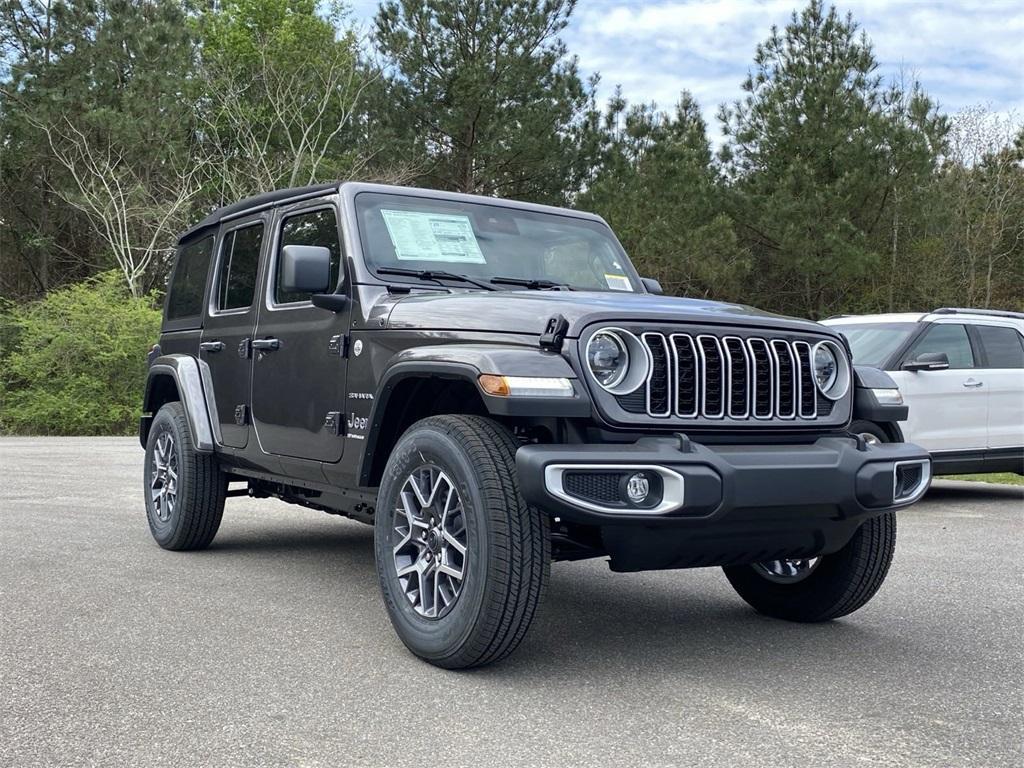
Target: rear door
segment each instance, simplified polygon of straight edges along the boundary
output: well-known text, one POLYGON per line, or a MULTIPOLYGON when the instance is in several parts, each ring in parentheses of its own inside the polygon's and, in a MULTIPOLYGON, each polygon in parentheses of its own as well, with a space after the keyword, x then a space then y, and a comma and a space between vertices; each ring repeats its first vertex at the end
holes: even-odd
POLYGON ((324 246, 330 250, 332 282, 341 291, 345 290, 340 228, 335 203, 321 200, 283 208, 275 218, 273 248, 268 264, 267 288, 254 336, 260 348, 253 349, 253 380, 252 399, 253 421, 262 450, 271 454, 334 463, 341 458, 345 441, 343 427, 346 363, 343 354, 350 321, 350 308, 338 313, 314 307, 308 294, 288 294, 279 287, 279 256, 284 246, 293 244, 324 246))
POLYGON ((978 323, 970 327, 981 348, 981 363, 988 394, 989 415, 988 422, 988 448, 1024 447, 1024 340, 1016 329, 1008 325, 984 324, 978 323))
POLYGON ((252 363, 247 350, 256 320, 260 257, 265 238, 265 219, 257 215, 225 226, 220 237, 207 319, 205 323, 200 346, 200 359, 208 368, 217 415, 222 445, 243 449, 248 443, 250 415, 250 398, 252 363))
POLYGON ((902 359, 901 365, 925 353, 941 352, 947 355, 950 365, 948 370, 928 371, 896 371, 892 374, 899 386, 909 407, 909 414, 906 426, 907 439, 931 451, 984 450, 987 442, 988 426, 988 393, 983 372, 976 369, 976 355, 966 328, 963 323, 933 323, 912 346, 902 359))

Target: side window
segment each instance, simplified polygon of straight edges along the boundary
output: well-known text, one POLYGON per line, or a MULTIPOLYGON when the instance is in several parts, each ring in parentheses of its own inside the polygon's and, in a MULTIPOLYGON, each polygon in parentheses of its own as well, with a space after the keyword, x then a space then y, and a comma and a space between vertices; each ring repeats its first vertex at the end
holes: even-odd
POLYGON ((987 361, 987 367, 995 369, 1019 369, 1024 368, 1024 346, 1020 335, 1014 328, 980 325, 974 326, 980 337, 987 361))
POLYGON ((255 292, 259 259, 263 236, 263 224, 256 224, 229 231, 222 241, 218 281, 217 308, 223 310, 246 308, 251 306, 255 292))
MULTIPOLYGON (((340 267, 341 251, 337 221, 334 209, 319 209, 314 211, 302 213, 287 217, 282 223, 278 251, 287 245, 310 245, 327 247, 331 252, 331 285, 337 285, 340 267)), ((281 262, 278 257, 274 286, 274 303, 282 304, 310 300, 310 293, 287 292, 280 289, 279 284, 280 280, 281 262)))
POLYGON ((211 236, 180 248, 177 261, 169 286, 166 315, 168 320, 198 316, 202 314, 207 275, 212 252, 213 237, 211 236))
POLYGON ((908 359, 914 359, 925 353, 945 353, 949 360, 949 369, 969 369, 974 367, 974 359, 968 335, 965 327, 960 324, 937 324, 930 327, 922 338, 914 347, 908 359))

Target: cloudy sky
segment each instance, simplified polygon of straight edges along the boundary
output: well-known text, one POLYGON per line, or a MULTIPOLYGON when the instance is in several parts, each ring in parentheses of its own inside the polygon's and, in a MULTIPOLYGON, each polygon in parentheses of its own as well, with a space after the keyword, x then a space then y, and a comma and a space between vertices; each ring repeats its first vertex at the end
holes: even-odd
MULTIPOLYGON (((681 89, 689 89, 702 104, 714 136, 718 134, 713 117, 719 103, 737 98, 758 42, 766 37, 772 24, 783 26, 800 3, 796 0, 579 0, 575 16, 563 36, 584 73, 600 72, 602 85, 599 94, 605 98, 616 84, 621 84, 629 101, 653 101, 670 108, 681 89)), ((997 110, 1024 113, 1024 4, 1020 0, 845 0, 836 4, 842 12, 850 11, 873 42, 883 76, 892 77, 902 70, 914 74, 945 111, 952 112, 969 105, 986 104, 997 110)), ((369 28, 377 3, 372 0, 354 2, 355 19, 369 28)))

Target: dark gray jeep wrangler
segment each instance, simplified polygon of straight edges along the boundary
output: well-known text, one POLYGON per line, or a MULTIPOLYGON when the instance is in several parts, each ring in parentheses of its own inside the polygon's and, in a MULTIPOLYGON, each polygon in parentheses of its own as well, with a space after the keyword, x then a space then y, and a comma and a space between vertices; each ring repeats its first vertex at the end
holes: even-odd
POLYGON ((662 297, 657 282, 639 277, 614 235, 599 217, 574 211, 434 191, 347 183, 271 192, 218 210, 182 236, 167 296, 161 337, 151 353, 140 437, 145 450, 145 499, 150 529, 160 546, 178 551, 207 547, 216 535, 227 496, 271 497, 372 523, 380 587, 395 630, 412 652, 436 665, 460 669, 507 657, 523 639, 544 593, 551 561, 606 557, 614 571, 720 566, 741 597, 763 614, 801 622, 830 620, 861 608, 879 588, 891 563, 895 539, 894 510, 920 499, 931 481, 928 453, 909 444, 870 444, 850 426, 857 418, 890 423, 907 417, 892 379, 878 370, 853 368, 844 338, 824 326, 731 304, 662 297))

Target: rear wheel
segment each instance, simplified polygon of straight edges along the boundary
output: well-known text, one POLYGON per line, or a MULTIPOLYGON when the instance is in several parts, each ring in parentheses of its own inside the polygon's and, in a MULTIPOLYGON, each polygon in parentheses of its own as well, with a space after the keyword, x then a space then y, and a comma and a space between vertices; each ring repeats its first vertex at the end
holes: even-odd
POLYGON ((221 523, 227 488, 227 478, 220 470, 214 454, 196 452, 184 408, 180 402, 174 401, 163 405, 153 419, 146 446, 144 476, 146 510, 151 533, 161 547, 171 550, 192 550, 206 548, 212 541, 221 523))
POLYGON ((894 555, 896 532, 895 514, 890 512, 864 522, 845 547, 834 553, 814 558, 797 560, 781 560, 723 568, 726 576, 739 595, 760 613, 777 618, 800 622, 820 622, 838 618, 858 610, 873 597, 885 579, 894 555))
POLYGON ((375 520, 375 552, 380 586, 391 621, 400 638, 414 654, 437 666, 454 669, 478 666, 504 659, 520 644, 533 619, 545 588, 550 565, 550 542, 547 516, 526 504, 518 489, 514 459, 517 443, 509 431, 495 421, 475 416, 436 416, 415 423, 398 442, 384 471, 375 520))

